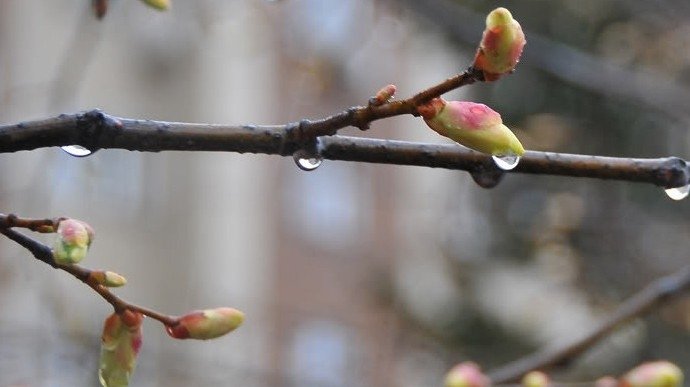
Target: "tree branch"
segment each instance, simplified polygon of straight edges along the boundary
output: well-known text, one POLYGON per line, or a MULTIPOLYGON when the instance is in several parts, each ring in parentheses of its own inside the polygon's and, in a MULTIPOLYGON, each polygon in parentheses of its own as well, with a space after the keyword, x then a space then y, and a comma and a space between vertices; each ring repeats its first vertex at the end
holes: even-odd
MULTIPOLYGON (((112 116, 97 110, 11 125, 0 126, 0 153, 56 146, 81 145, 93 151, 100 149, 122 149, 151 152, 174 150, 183 151, 216 151, 273 154, 287 156, 304 147, 310 136, 334 132, 343 125, 354 123, 360 124, 384 117, 409 113, 409 103, 398 101, 379 106, 352 108, 347 118, 344 113, 323 120, 283 125, 262 126, 256 125, 232 126, 129 119, 112 116)), ((505 173, 495 167, 490 157, 455 144, 435 144, 340 136, 319 137, 319 153, 325 159, 390 164, 423 166, 469 171, 482 186, 489 187, 496 184, 482 184, 482 176, 491 176, 495 183, 505 173)), ((686 186, 690 181, 690 167, 685 160, 674 157, 651 159, 622 158, 528 151, 516 169, 510 172, 596 178, 651 183, 665 188, 686 186)), ((446 89, 421 92, 405 102, 423 100, 446 89)), ((465 82, 461 76, 448 80, 454 82, 465 82)))
POLYGON ((69 273, 90 287, 109 303, 112 305, 116 312, 121 312, 128 309, 139 312, 160 322, 168 327, 172 327, 178 323, 175 318, 135 304, 132 304, 118 297, 107 288, 94 280, 91 275, 92 271, 78 265, 63 265, 59 264, 54 260, 51 248, 27 236, 12 229, 11 227, 22 227, 36 231, 43 232, 50 232, 40 228, 49 225, 56 228, 59 221, 50 219, 29 219, 19 218, 14 215, 6 215, 0 214, 0 233, 6 236, 31 252, 35 258, 49 265, 54 268, 62 270, 69 273))
POLYGON ((518 381, 525 374, 533 370, 544 370, 552 367, 566 364, 608 335, 621 325, 641 316, 689 291, 690 291, 690 266, 687 266, 677 272, 656 280, 621 304, 611 315, 611 316, 592 332, 585 336, 559 348, 545 349, 489 372, 489 376, 493 383, 505 383, 518 381))

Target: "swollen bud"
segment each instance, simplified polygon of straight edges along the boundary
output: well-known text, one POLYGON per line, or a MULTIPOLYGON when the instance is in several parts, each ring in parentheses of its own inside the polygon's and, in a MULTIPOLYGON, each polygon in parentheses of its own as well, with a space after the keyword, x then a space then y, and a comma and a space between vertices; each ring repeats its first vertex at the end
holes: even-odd
POLYGON ((101 351, 99 365, 99 378, 101 385, 105 387, 122 386, 128 386, 130 377, 136 366, 136 359, 142 344, 142 329, 143 315, 137 312, 127 310, 120 314, 115 313, 109 316, 105 321, 102 337, 101 351))
POLYGON ((390 84, 383 87, 369 100, 369 104, 374 106, 378 106, 382 105, 390 100, 395 94, 397 90, 397 86, 390 84))
POLYGON ((634 368, 620 378, 619 387, 682 387, 684 378, 681 369, 673 363, 666 361, 656 361, 644 363, 634 368))
POLYGON ((509 10, 499 7, 488 14, 486 21, 486 29, 484 30, 481 42, 476 54, 473 67, 483 72, 486 81, 493 81, 497 79, 502 75, 513 71, 519 60, 526 42, 525 37, 520 25, 512 16, 509 10))
POLYGON ((446 101, 441 98, 436 98, 423 105, 418 106, 418 111, 430 128, 440 134, 470 148, 486 154, 498 156, 507 156, 511 155, 520 156, 524 155, 524 148, 512 131, 503 124, 500 114, 483 104, 461 101, 446 101))
POLYGON ((475 362, 464 362, 456 365, 446 374, 444 387, 487 387, 491 385, 489 378, 482 373, 480 368, 475 362))
POLYGON ((110 271, 92 271, 89 275, 89 280, 93 281, 97 283, 106 287, 120 287, 126 285, 126 278, 114 272, 110 271))
POLYGON ((170 8, 171 2, 170 4, 170 0, 142 0, 144 3, 151 7, 163 11, 161 10, 166 10, 170 8))
POLYGON ((533 371, 528 373, 522 378, 521 383, 523 387, 547 387, 549 384, 549 380, 548 376, 544 373, 540 371, 533 371))
POLYGON ((233 308, 225 307, 220 308, 195 311, 183 316, 179 317, 176 324, 167 328, 167 332, 171 337, 179 339, 187 339, 187 338, 204 340, 216 338, 224 335, 234 330, 242 324, 244 320, 244 313, 233 308))
POLYGON ((84 222, 75 219, 67 218, 59 222, 57 232, 57 238, 54 244, 53 251, 53 255, 57 263, 62 264, 75 264, 83 260, 91 243, 94 238, 94 232, 92 228, 84 222))

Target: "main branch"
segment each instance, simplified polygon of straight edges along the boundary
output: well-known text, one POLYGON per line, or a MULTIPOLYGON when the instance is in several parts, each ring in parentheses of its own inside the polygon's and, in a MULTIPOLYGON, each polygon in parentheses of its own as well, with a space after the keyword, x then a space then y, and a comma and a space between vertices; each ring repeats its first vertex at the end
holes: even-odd
MULTIPOLYGON (((398 101, 380 106, 357 107, 340 114, 323 120, 272 126, 249 125, 235 126, 141 120, 116 117, 97 110, 74 114, 64 114, 54 118, 0 126, 0 153, 69 145, 80 145, 93 151, 100 149, 125 149, 135 151, 153 152, 174 150, 181 151, 214 151, 273 154, 287 156, 302 148, 316 136, 320 136, 318 150, 324 159, 433 167, 468 171, 475 176, 483 174, 499 176, 503 173, 495 167, 490 157, 455 144, 434 144, 329 135, 346 125, 361 126, 375 119, 402 114, 414 114, 409 106, 414 106, 413 102, 398 101)), ((686 186, 690 182, 690 167, 687 161, 676 157, 652 159, 624 158, 528 151, 516 169, 510 172, 596 178, 651 183, 665 188, 686 186)), ((443 82, 444 88, 427 90, 405 101, 423 100, 446 90, 449 86, 443 82)), ((445 81, 460 84, 467 81, 462 75, 445 81)))

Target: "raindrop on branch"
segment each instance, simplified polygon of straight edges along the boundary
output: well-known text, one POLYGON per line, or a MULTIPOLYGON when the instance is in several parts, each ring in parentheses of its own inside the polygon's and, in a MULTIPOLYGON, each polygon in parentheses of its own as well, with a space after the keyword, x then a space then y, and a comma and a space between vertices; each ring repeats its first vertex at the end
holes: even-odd
POLYGON ((322 163, 323 159, 313 154, 309 154, 309 153, 303 150, 298 150, 293 154, 293 158, 297 166, 301 169, 305 171, 312 171, 319 167, 322 163))
POLYGON ((71 145, 67 146, 63 146, 60 148, 68 154, 75 157, 85 157, 90 155, 94 152, 84 147, 77 145, 71 145))
POLYGON ((681 200, 687 197, 690 192, 690 185, 686 185, 682 187, 677 187, 665 189, 665 193, 666 193, 668 197, 674 200, 681 200))
POLYGON ((492 158, 494 162, 497 166, 503 170, 511 170, 515 168, 518 164, 520 160, 519 156, 511 154, 507 155, 493 155, 492 158))

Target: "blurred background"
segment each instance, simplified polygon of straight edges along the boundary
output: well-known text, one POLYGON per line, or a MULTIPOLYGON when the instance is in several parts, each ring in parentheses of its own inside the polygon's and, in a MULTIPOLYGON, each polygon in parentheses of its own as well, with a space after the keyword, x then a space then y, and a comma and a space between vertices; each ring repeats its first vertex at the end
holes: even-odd
MULTIPOLYGON (((84 265, 121 272, 130 282, 116 293, 130 301, 171 314, 224 305, 239 308, 248 315, 244 326, 229 336, 208 342, 172 341, 157 322, 148 320, 134 386, 440 386, 445 372, 456 362, 472 359, 487 369, 588 332, 624 299, 651 281, 688 263, 690 201, 672 202, 659 186, 546 176, 509 175, 493 190, 480 189, 466 172, 327 161, 313 173, 299 170, 290 158, 262 155, 168 152, 158 154, 105 150, 77 159, 56 148, 0 156, 0 199, 2 210, 30 217, 72 216, 94 226, 98 236, 84 265)), ((12 123, 95 108, 125 117, 194 122, 271 124, 323 117, 364 102, 384 84, 395 83, 402 98, 462 71, 470 64, 488 11, 497 6, 508 6, 526 31, 528 44, 517 72, 493 84, 479 84, 450 93, 447 98, 485 102, 500 112, 528 149, 632 157, 690 156, 690 3, 684 0, 453 1, 449 0, 173 0, 172 11, 160 13, 134 0, 113 0, 104 21, 94 19, 88 0, 3 0, 0 4, 0 123, 12 123)), ((95 386, 102 322, 113 309, 80 282, 37 261, 8 240, 0 239, 0 386, 95 386)), ((619 374, 646 359, 667 358, 690 372, 690 301, 686 298, 618 331, 557 376, 560 380, 588 381, 604 374, 619 374)), ((429 142, 447 142, 426 128, 421 120, 408 116, 375 122, 370 131, 342 130, 344 134, 429 142)))

